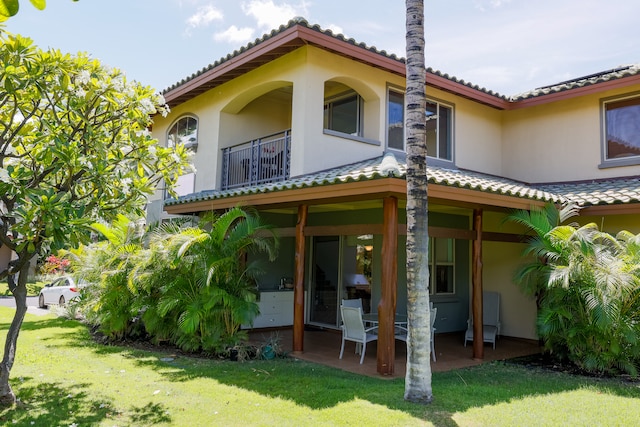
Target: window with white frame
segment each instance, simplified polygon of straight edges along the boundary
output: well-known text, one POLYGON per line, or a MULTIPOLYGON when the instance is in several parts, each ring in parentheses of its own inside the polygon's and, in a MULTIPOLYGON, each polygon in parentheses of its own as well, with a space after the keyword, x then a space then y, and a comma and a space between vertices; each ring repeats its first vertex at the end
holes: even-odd
POLYGON ((452 107, 445 105, 441 103, 428 100, 426 104, 426 130, 427 152, 428 156, 443 160, 452 161, 452 138, 453 120, 452 107))
MULTIPOLYGON (((453 107, 437 101, 427 100, 426 104, 425 121, 426 131, 427 153, 428 157, 446 161, 453 161, 453 107)), ((405 151, 404 124, 404 93, 390 88, 388 92, 387 109, 387 148, 405 151)))
POLYGON ((362 136, 362 121, 363 101, 359 94, 353 90, 348 90, 350 91, 325 99, 324 106, 324 129, 354 136, 362 136))
MULTIPOLYGON (((197 135, 198 131, 198 119, 192 116, 185 116, 178 119, 169 129, 167 136, 167 142, 170 147, 180 144, 184 145, 187 149, 194 152, 197 151, 198 143, 197 135)), ((195 190, 195 172, 192 172, 179 176, 174 189, 179 197, 181 196, 193 193, 195 190)))
POLYGON ((603 102, 604 126, 604 148, 603 150, 605 162, 609 161, 626 160, 633 164, 640 162, 640 95, 634 97, 620 98, 603 102))
POLYGON ((438 295, 449 295, 455 293, 455 283, 454 279, 455 271, 455 240, 450 238, 431 238, 429 248, 430 293, 438 295))
POLYGON ((195 117, 189 116, 184 116, 177 120, 170 128, 167 135, 168 146, 175 146, 178 144, 182 144, 187 148, 197 152, 197 139, 198 121, 195 117))
POLYGON ((388 93, 387 130, 387 146, 390 148, 403 151, 405 150, 404 135, 404 94, 395 90, 390 89, 388 93))

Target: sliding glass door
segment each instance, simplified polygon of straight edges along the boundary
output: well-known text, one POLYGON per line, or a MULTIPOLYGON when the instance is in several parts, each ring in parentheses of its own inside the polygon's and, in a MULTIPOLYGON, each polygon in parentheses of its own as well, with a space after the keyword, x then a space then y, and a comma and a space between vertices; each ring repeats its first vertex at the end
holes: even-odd
POLYGON ((359 236, 317 236, 313 238, 310 270, 309 309, 309 323, 329 327, 338 327, 340 320, 339 308, 342 299, 349 299, 362 298, 363 310, 366 314, 371 311, 371 300, 373 235, 361 235, 359 236))

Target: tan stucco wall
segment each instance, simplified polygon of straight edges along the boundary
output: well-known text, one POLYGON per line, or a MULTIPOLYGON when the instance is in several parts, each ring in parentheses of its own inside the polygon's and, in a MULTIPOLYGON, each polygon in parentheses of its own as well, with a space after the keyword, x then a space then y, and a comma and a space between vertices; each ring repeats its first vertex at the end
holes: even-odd
POLYGON ((640 174, 640 166, 633 166, 598 169, 601 162, 601 117, 600 108, 602 99, 640 90, 640 85, 623 90, 617 90, 510 111, 503 112, 503 168, 504 176, 530 183, 584 180, 636 175, 640 174))
POLYGON ((193 115, 199 119, 198 150, 194 158, 194 165, 197 171, 195 192, 219 187, 219 171, 221 166, 220 149, 290 128, 292 132, 291 167, 291 177, 382 155, 386 141, 386 98, 388 85, 403 86, 404 80, 400 77, 309 46, 302 48, 269 63, 230 82, 226 83, 174 108, 168 118, 156 117, 152 133, 162 144, 166 144, 166 132, 177 119, 186 114, 193 115), (324 88, 327 81, 340 82, 356 90, 364 100, 364 139, 337 136, 323 133, 324 88), (292 92, 289 99, 271 96, 270 91, 285 88, 292 92))
POLYGON ((454 136, 455 162, 458 167, 498 175, 502 173, 502 144, 501 111, 440 90, 427 87, 427 98, 449 105, 454 107, 454 136))
MULTIPOLYGON (((516 271, 524 262, 522 255, 526 245, 517 243, 495 242, 485 241, 482 246, 483 274, 483 288, 487 291, 494 291, 500 293, 501 299, 500 307, 501 335, 529 339, 538 339, 535 325, 537 314, 535 298, 525 294, 520 287, 513 279, 516 271)), ((515 223, 504 223, 503 220, 506 214, 495 212, 483 212, 483 231, 519 233, 524 230, 515 223)))

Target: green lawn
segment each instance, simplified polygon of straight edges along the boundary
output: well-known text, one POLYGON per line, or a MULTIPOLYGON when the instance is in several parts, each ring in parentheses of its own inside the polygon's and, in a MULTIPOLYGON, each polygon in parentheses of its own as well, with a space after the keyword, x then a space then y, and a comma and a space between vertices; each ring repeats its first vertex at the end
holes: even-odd
MULTIPOLYGON (((83 325, 49 315, 40 317, 28 314, 19 340, 17 357, 12 373, 12 383, 21 401, 21 407, 0 411, 0 425, 37 426, 212 426, 324 426, 345 425, 370 426, 477 426, 640 425, 640 382, 630 383, 572 377, 561 373, 549 373, 498 363, 433 375, 434 403, 426 406, 410 404, 403 400, 404 381, 364 377, 309 363, 287 359, 271 361, 234 362, 193 358, 94 344, 83 325)), ((0 307, 0 336, 3 340, 13 313, 12 309, 0 307)))
MULTIPOLYGON (((27 283, 27 296, 38 296, 41 289, 49 282, 39 281, 36 281, 27 283)), ((3 282, 0 282, 0 296, 12 296, 11 292, 9 291, 7 281, 3 282)))

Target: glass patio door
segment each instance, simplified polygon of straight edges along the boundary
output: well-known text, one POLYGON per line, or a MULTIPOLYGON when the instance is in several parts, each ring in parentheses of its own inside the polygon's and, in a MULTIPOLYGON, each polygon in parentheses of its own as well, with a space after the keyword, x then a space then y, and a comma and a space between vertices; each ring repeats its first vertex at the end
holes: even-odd
POLYGON ((309 322, 315 324, 337 327, 338 323, 338 306, 340 267, 339 257, 340 249, 340 236, 317 236, 313 238, 310 290, 310 295, 309 322))
POLYGON ((315 236, 313 240, 310 273, 309 323, 329 327, 338 327, 340 320, 339 308, 342 299, 362 298, 364 314, 370 312, 371 298, 373 235, 362 235, 360 236, 315 236))

